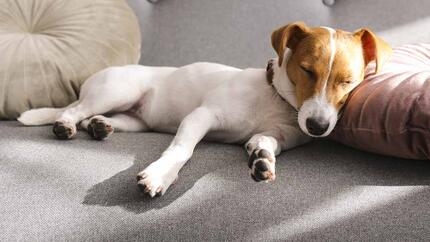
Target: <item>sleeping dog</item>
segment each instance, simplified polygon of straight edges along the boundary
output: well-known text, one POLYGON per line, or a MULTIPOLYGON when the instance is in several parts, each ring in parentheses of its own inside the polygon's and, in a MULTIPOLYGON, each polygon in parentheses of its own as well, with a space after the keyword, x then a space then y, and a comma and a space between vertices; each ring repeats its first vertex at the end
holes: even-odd
POLYGON ((388 58, 392 50, 385 42, 368 29, 361 29, 353 33, 322 27, 310 28, 300 21, 280 28, 272 33, 271 42, 279 57, 270 61, 267 69, 241 69, 214 63, 195 63, 180 68, 166 67, 154 67, 133 65, 107 68, 93 75, 82 85, 79 100, 64 108, 43 108, 31 110, 23 113, 18 120, 25 125, 40 125, 53 123, 53 131, 59 139, 70 139, 77 133, 77 123, 97 140, 106 139, 113 131, 132 132, 154 131, 172 133, 177 133, 170 145, 158 159, 137 175, 138 186, 152 197, 164 194, 171 184, 177 179, 179 171, 190 158, 197 143, 204 138, 220 142, 244 144, 249 156, 248 165, 251 171, 251 177, 256 181, 271 181, 275 179, 275 158, 280 152, 310 141, 312 137, 323 137, 328 135, 334 128, 338 118, 338 114, 349 94, 363 79, 366 65, 372 61, 376 62, 377 71, 388 58))

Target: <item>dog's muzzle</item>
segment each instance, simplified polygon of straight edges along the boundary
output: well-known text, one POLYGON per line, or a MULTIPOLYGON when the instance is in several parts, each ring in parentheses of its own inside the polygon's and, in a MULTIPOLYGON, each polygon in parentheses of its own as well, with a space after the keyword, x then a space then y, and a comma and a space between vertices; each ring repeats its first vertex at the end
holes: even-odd
POLYGON ((324 137, 330 134, 334 128, 336 124, 337 120, 337 111, 334 107, 323 100, 317 98, 313 98, 304 102, 299 111, 298 116, 298 121, 299 125, 303 132, 310 136, 315 137, 324 137))

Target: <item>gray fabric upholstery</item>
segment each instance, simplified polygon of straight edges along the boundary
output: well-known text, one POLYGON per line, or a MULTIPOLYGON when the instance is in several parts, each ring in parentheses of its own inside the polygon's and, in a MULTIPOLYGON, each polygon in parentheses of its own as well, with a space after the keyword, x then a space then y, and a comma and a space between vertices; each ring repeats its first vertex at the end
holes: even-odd
POLYGON ((318 141, 283 153, 277 160, 277 180, 273 183, 256 183, 249 177, 246 152, 239 146, 203 142, 198 146, 192 159, 182 170, 178 181, 162 198, 150 199, 140 193, 135 184, 135 175, 158 156, 171 140, 171 135, 151 133, 117 133, 105 142, 91 140, 87 134, 81 132, 76 139, 69 141, 59 141, 54 138, 50 127, 21 127, 18 122, 0 122, 0 212, 0 241, 11 241, 85 240, 94 241, 107 240, 178 241, 239 240, 243 241, 297 240, 366 240, 370 238, 389 241, 424 240, 429 237, 430 163, 425 161, 402 160, 365 153, 328 141, 318 141))
POLYGON ((310 0, 290 1, 280 0, 260 1, 238 0, 161 0, 154 4, 139 0, 128 0, 136 12, 140 21, 141 29, 143 33, 141 63, 147 65, 169 65, 178 66, 198 61, 214 61, 243 68, 250 67, 264 67, 268 59, 272 58, 275 54, 270 45, 270 34, 275 28, 294 21, 303 21, 312 26, 323 25, 353 31, 362 27, 368 27, 374 30, 394 46, 410 43, 425 42, 430 42, 430 31, 427 31, 430 21, 430 1, 426 0, 403 1, 381 0, 376 1, 368 0, 337 0, 334 6, 330 7, 323 4, 321 0, 310 0))
MULTIPOLYGON (((208 241, 212 240, 247 241, 297 240, 304 241, 366 241, 371 240, 394 241, 427 240, 430 236, 430 163, 425 161, 404 160, 374 155, 356 150, 328 141, 320 140, 283 153, 277 161, 277 180, 273 183, 255 183, 248 174, 246 152, 238 146, 204 142, 198 146, 191 161, 181 170, 179 179, 162 198, 150 199, 140 194, 135 183, 135 174, 158 157, 171 140, 172 135, 149 133, 117 133, 105 142, 92 141, 84 132, 72 141, 55 141, 50 127, 24 127, 15 122, 0 122, 0 241, 83 241, 208 241)), ((338 0, 331 9, 314 0, 293 1, 199 0, 161 0, 154 5, 142 0, 128 0, 139 18, 143 35, 141 64, 177 66, 201 60, 214 61, 241 67, 264 67, 268 59, 274 55, 269 43, 269 35, 274 28, 291 21, 303 20, 312 25, 326 25, 353 30, 362 26, 372 27, 394 44, 430 41, 429 31, 422 31, 428 23, 430 0, 402 1, 338 0)))

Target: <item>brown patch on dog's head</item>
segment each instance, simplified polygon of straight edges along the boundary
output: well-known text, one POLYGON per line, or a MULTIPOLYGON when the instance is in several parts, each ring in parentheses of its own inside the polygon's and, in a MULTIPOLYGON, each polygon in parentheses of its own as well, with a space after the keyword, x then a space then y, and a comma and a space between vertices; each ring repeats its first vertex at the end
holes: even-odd
POLYGON ((374 60, 376 64, 375 73, 379 71, 385 63, 391 57, 392 49, 389 44, 382 39, 377 36, 370 30, 366 28, 364 28, 356 31, 353 35, 356 39, 359 39, 362 46, 365 65, 374 60))
POLYGON ((285 49, 288 48, 292 49, 299 43, 301 39, 305 37, 306 33, 308 32, 308 28, 304 22, 297 22, 284 26, 274 31, 271 36, 271 42, 273 47, 278 55, 278 65, 281 66, 283 61, 285 49))

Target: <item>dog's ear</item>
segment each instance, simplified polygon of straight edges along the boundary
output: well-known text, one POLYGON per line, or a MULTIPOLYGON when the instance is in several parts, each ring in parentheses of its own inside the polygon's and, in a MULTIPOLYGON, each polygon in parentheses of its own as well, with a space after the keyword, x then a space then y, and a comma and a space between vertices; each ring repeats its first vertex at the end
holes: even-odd
POLYGON ((309 29, 304 22, 296 22, 289 24, 278 29, 273 32, 271 36, 271 42, 273 47, 278 55, 278 65, 280 66, 282 65, 285 49, 286 48, 294 49, 300 41, 300 40, 304 38, 309 30, 309 29))
POLYGON ((383 39, 377 36, 370 30, 366 28, 357 30, 353 35, 360 40, 362 45, 364 61, 366 66, 371 61, 375 60, 376 65, 375 69, 375 73, 382 69, 382 67, 386 61, 388 61, 392 53, 392 49, 389 44, 384 41, 383 39))

